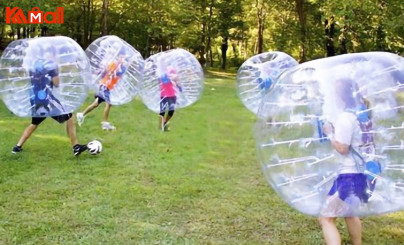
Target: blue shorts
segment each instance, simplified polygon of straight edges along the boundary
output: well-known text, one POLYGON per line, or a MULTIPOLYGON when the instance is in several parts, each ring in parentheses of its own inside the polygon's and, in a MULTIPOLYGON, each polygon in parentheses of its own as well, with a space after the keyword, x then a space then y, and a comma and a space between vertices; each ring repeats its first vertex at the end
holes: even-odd
POLYGON ((110 91, 106 86, 102 85, 100 85, 98 93, 95 96, 95 97, 98 101, 99 104, 105 101, 110 104, 110 91))
POLYGON ((359 198, 362 202, 366 203, 369 197, 367 193, 367 179, 365 175, 361 173, 350 173, 346 174, 340 174, 334 182, 332 187, 328 194, 330 197, 338 192, 339 198, 344 201, 351 196, 355 196, 359 198))
POLYGON ((165 113, 167 109, 170 111, 174 111, 175 109, 176 99, 175 95, 174 97, 162 97, 160 103, 160 113, 165 113))
MULTIPOLYGON (((65 114, 57 116, 53 116, 51 117, 59 123, 63 123, 67 121, 72 117, 72 113, 67 113, 69 114, 65 114)), ((32 117, 31 122, 31 124, 36 125, 38 125, 42 123, 47 117, 32 117)))

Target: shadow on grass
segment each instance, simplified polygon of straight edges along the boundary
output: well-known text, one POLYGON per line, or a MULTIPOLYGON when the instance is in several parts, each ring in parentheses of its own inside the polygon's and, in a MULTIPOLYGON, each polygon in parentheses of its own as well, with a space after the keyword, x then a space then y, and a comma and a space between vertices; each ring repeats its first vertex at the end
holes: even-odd
POLYGON ((214 69, 209 69, 205 71, 205 74, 206 78, 214 78, 231 79, 235 79, 236 75, 236 73, 231 71, 222 70, 214 69))

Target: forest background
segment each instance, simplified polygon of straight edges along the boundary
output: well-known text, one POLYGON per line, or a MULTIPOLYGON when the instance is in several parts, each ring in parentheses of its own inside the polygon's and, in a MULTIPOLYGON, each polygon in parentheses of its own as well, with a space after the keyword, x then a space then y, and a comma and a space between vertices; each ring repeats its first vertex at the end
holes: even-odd
POLYGON ((9 0, 0 2, 0 51, 4 49, 10 41, 27 37, 62 35, 74 38, 85 50, 92 41, 103 35, 117 35, 132 45, 146 58, 155 53, 178 47, 186 49, 197 56, 204 67, 237 68, 248 58, 259 53, 276 50, 286 52, 301 62, 318 58, 346 53, 370 51, 386 51, 404 55, 404 5, 402 0, 340 0, 336 1, 314 0, 169 0, 162 1, 152 0, 63 0, 56 1, 43 0, 9 0), (6 24, 6 7, 20 7, 25 15, 35 7, 45 12, 55 12, 57 7, 64 7, 64 24, 6 24))

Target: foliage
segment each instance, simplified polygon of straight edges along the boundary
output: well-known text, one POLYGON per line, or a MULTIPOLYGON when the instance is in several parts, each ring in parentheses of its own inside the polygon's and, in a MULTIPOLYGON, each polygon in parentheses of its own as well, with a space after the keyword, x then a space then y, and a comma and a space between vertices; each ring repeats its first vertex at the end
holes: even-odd
MULTIPOLYGON (((212 62, 219 64, 223 56, 220 48, 224 38, 228 37, 229 64, 239 64, 238 58, 244 60, 258 52, 258 45, 262 45, 263 51, 280 50, 299 58, 303 47, 307 59, 324 57, 326 53, 326 39, 324 22, 334 16, 336 34, 331 40, 336 48, 336 54, 341 53, 341 39, 346 42, 347 52, 357 52, 381 50, 402 54, 404 50, 404 6, 401 0, 362 0, 342 0, 338 1, 308 0, 265 1, 259 0, 233 0, 229 1, 219 0, 169 0, 165 1, 149 0, 139 0, 135 2, 128 0, 109 0, 107 25, 108 33, 122 37, 142 53, 145 58, 154 53, 173 48, 182 47, 197 55, 204 63, 212 57, 212 62), (302 3, 302 9, 298 9, 297 3, 302 3), (263 22, 259 29, 259 17, 263 22), (262 31, 262 43, 259 35, 262 31)), ((25 0, 0 2, 0 16, 5 20, 5 6, 20 6, 26 14, 33 7, 38 7, 43 11, 54 11, 56 7, 64 7, 65 23, 60 25, 51 24, 33 25, 6 24, 0 21, 0 41, 3 48, 13 39, 43 35, 65 35, 73 38, 84 48, 101 35, 103 29, 102 20, 102 12, 103 0, 62 0, 58 1, 42 0, 35 1, 25 0)))

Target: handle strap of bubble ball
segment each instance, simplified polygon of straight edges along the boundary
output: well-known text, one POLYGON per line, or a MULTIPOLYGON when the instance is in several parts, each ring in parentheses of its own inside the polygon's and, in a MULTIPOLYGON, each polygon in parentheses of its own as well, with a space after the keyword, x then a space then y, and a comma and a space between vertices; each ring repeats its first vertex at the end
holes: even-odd
POLYGON ((355 162, 357 169, 361 172, 363 172, 365 168, 366 164, 366 162, 362 156, 351 146, 350 147, 350 152, 351 152, 353 156, 354 154, 353 158, 355 162), (359 158, 361 160, 362 164, 358 163, 355 158, 355 156, 359 158))
MULTIPOLYGON (((350 146, 350 151, 358 157, 359 157, 364 164, 364 167, 360 167, 354 158, 355 163, 359 171, 363 171, 365 169, 369 171, 368 169, 368 165, 367 164, 361 155, 351 147, 350 146)), ((378 173, 373 172, 375 171, 370 171, 371 173, 376 174, 380 174, 381 170, 381 168, 380 163, 377 162, 373 164, 377 164, 378 168, 379 168, 378 173)), ((372 175, 371 183, 374 184, 377 178, 372 175)))

